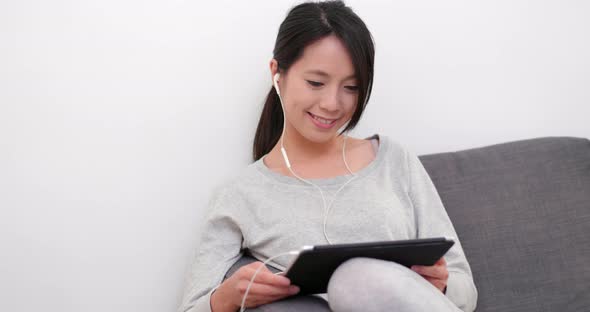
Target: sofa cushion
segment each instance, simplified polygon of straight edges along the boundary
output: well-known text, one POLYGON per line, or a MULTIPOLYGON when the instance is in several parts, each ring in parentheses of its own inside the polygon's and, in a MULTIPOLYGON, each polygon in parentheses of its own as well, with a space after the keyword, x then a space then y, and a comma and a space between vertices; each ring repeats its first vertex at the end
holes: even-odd
POLYGON ((479 296, 477 311, 582 311, 590 307, 590 141, 584 138, 564 137, 545 137, 500 144, 454 152, 422 155, 420 159, 434 183, 453 223, 472 269, 479 296))

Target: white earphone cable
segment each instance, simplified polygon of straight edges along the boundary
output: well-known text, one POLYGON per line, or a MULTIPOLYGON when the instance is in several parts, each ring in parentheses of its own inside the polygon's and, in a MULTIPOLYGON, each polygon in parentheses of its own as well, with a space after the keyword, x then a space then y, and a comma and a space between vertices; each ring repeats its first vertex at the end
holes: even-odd
MULTIPOLYGON (((348 171, 352 176, 349 180, 344 183, 336 192, 330 204, 326 207, 326 201, 322 189, 317 185, 305 179, 300 177, 292 170, 284 145, 283 140, 286 129, 286 116, 284 107, 278 86, 277 80, 279 75, 277 72, 273 78, 274 87, 278 95, 283 113, 283 126, 282 133, 280 138, 281 150, 285 163, 290 172, 298 179, 317 188, 320 192, 324 208, 323 232, 326 239, 331 246, 332 244, 327 235, 326 229, 327 219, 330 210, 335 200, 338 193, 353 180, 357 177, 350 168, 346 160, 345 151, 347 135, 344 134, 342 153, 344 163, 348 171)), ((244 306, 247 295, 255 277, 264 265, 271 260, 279 256, 287 254, 296 255, 300 252, 298 251, 289 251, 272 257, 268 259, 256 270, 249 283, 241 303, 240 312, 245 310, 244 306)))
POLYGON ((319 186, 307 180, 300 177, 291 169, 291 165, 288 159, 286 151, 284 147, 283 139, 285 135, 286 127, 286 115, 284 106, 278 85, 278 80, 279 75, 278 73, 274 75, 273 80, 274 86, 280 101, 281 106, 283 113, 283 128, 281 138, 280 136, 281 150, 285 163, 290 172, 297 178, 302 181, 317 188, 320 192, 322 199, 325 213, 324 217, 323 228, 324 235, 327 241, 331 245, 332 243, 327 236, 326 227, 328 214, 337 195, 346 185, 356 178, 356 176, 349 167, 347 163, 345 153, 345 149, 347 136, 345 133, 343 143, 342 154, 344 163, 347 169, 352 176, 349 180, 342 185, 336 192, 330 204, 326 208, 326 201, 324 196, 323 191, 319 186))
POLYGON ((293 251, 285 252, 274 256, 269 258, 265 261, 264 261, 262 265, 259 266, 253 275, 247 287, 242 300, 241 305, 240 312, 243 312, 245 309, 244 304, 245 306, 245 301, 248 294, 253 281, 254 281, 255 277, 264 266, 271 260, 282 255, 289 254, 293 255, 297 255, 299 253, 298 249, 293 251))

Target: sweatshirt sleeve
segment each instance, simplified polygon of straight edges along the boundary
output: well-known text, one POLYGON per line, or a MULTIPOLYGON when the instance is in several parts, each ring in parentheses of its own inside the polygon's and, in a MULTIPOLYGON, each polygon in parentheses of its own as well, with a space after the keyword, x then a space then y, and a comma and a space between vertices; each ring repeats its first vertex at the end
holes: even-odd
POLYGON ((185 284, 181 306, 176 311, 181 312, 211 312, 210 299, 212 294, 222 282, 227 271, 243 254, 241 246, 243 239, 242 233, 237 223, 227 211, 228 205, 235 201, 219 186, 213 193, 208 205, 197 242, 197 247, 193 254, 189 272, 185 278, 185 284))
POLYGON ((413 205, 415 215, 416 227, 416 237, 421 238, 438 237, 445 236, 453 239, 456 242, 444 256, 449 274, 447 282, 447 287, 445 295, 459 308, 463 311, 474 311, 476 307, 478 294, 477 290, 474 283, 470 266, 466 258, 459 239, 437 191, 431 179, 417 155, 411 151, 406 150, 406 161, 408 165, 409 179, 409 196, 413 205))

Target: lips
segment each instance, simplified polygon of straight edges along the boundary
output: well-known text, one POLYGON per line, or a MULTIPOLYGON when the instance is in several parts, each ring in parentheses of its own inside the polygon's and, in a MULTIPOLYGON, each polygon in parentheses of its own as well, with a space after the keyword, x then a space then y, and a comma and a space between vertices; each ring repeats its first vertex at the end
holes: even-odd
POLYGON ((338 119, 330 119, 326 118, 316 115, 315 115, 310 112, 308 112, 309 115, 316 120, 322 123, 323 124, 329 125, 335 122, 338 119))
POLYGON ((307 112, 310 119, 318 128, 325 129, 329 129, 333 127, 338 119, 328 119, 321 117, 320 117, 309 112, 307 112))

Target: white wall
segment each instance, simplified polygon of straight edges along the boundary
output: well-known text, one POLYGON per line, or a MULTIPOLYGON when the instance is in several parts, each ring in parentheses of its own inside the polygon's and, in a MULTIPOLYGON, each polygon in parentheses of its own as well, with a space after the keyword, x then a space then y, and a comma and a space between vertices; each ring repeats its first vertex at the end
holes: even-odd
MULTIPOLYGON (((264 96, 271 86, 268 64, 279 25, 293 1, 166 1, 108 0, 98 1, 0 1, 0 298, 0 311, 173 311, 179 303, 184 279, 195 244, 198 224, 212 187, 248 164, 253 134, 264 96)), ((347 1, 365 21, 374 35, 377 50, 374 92, 366 114, 354 135, 367 136, 376 132, 389 135, 421 154, 455 150, 541 136, 589 136, 590 70, 590 3, 583 1, 435 1, 356 1, 347 1)))

